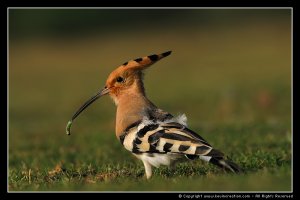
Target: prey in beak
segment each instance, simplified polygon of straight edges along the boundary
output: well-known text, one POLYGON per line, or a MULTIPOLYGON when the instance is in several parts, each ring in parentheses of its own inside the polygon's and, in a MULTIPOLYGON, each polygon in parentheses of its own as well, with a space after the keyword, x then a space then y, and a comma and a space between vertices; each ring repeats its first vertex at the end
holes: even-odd
POLYGON ((66 130, 66 134, 69 135, 71 134, 71 127, 73 122, 82 111, 83 111, 90 105, 95 101, 102 96, 103 96, 109 93, 109 90, 106 86, 104 89, 100 91, 95 95, 92 97, 81 106, 75 113, 72 117, 70 121, 67 123, 66 130))

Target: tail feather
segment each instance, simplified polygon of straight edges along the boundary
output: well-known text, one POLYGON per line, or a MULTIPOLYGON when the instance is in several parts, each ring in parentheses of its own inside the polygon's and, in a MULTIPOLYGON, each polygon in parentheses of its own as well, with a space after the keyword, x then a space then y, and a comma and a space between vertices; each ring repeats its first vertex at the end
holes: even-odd
POLYGON ((204 155, 199 154, 193 155, 185 154, 186 158, 193 160, 197 158, 201 158, 200 159, 218 166, 219 167, 224 169, 235 173, 239 173, 242 172, 241 168, 235 163, 234 162, 230 160, 226 160, 224 157, 224 155, 221 151, 211 148, 209 152, 210 153, 208 153, 204 155))
POLYGON ((185 155, 188 159, 193 160, 197 159, 195 158, 200 158, 200 159, 218 166, 219 167, 224 169, 235 173, 239 173, 243 171, 241 169, 236 163, 232 162, 234 161, 226 160, 222 157, 203 156, 201 154, 200 156, 196 155, 185 155))
POLYGON ((209 162, 222 168, 226 168, 224 169, 229 170, 235 173, 240 173, 241 171, 240 167, 236 164, 233 162, 229 160, 226 160, 222 157, 211 157, 211 160, 210 158, 209 162))
POLYGON ((200 156, 200 158, 209 162, 220 167, 233 172, 236 173, 242 172, 239 166, 232 161, 228 160, 227 161, 224 157, 224 154, 220 151, 215 149, 211 149, 211 151, 205 156, 200 156))

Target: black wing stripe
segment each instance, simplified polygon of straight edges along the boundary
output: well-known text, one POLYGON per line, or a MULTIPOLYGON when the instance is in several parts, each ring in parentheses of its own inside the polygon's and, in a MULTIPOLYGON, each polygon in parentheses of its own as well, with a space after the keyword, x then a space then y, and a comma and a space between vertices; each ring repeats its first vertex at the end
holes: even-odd
POLYGON ((181 135, 173 133, 166 133, 164 134, 160 137, 167 139, 175 140, 184 141, 193 141, 193 139, 192 139, 189 137, 188 137, 181 135))
POLYGON ((216 157, 224 157, 224 154, 218 150, 214 149, 210 149, 212 150, 207 154, 207 156, 216 157))
POLYGON ((187 150, 191 147, 190 146, 184 145, 180 145, 178 149, 181 153, 182 152, 187 150))
POLYGON ((194 159, 199 158, 199 156, 197 155, 193 155, 187 154, 185 155, 188 159, 192 160, 196 160, 194 159))
POLYGON ((126 133, 127 132, 132 128, 138 126, 141 122, 141 120, 140 120, 138 121, 137 121, 133 123, 126 128, 124 132, 126 133))
POLYGON ((158 131, 154 133, 148 137, 148 142, 151 144, 157 142, 163 134, 164 134, 166 133, 162 130, 161 130, 159 131, 158 131))
POLYGON ((137 144, 137 145, 142 143, 142 141, 138 138, 135 139, 135 144, 137 144))
POLYGON ((173 144, 167 143, 165 143, 163 147, 163 150, 166 152, 170 152, 171 147, 172 149, 173 144))
POLYGON ((137 132, 137 136, 141 138, 149 131, 151 131, 157 128, 158 128, 159 125, 157 124, 150 124, 145 126, 137 132))
POLYGON ((184 126, 178 123, 174 122, 170 122, 170 123, 163 124, 162 127, 165 128, 180 128, 180 129, 184 128, 184 126))
POLYGON ((124 135, 119 136, 120 141, 122 145, 123 145, 126 134, 122 134, 124 135))
POLYGON ((160 153, 156 148, 156 146, 152 145, 150 145, 149 150, 148 152, 151 153, 160 153))
POLYGON ((131 151, 134 153, 141 153, 138 147, 137 148, 137 143, 136 145, 135 140, 132 142, 133 146, 131 151))
POLYGON ((184 126, 183 125, 176 122, 168 122, 170 123, 166 123, 161 125, 163 128, 170 129, 179 129, 177 130, 195 139, 199 140, 203 143, 209 146, 211 146, 206 140, 199 135, 193 131, 184 126))
POLYGON ((206 146, 198 146, 196 149, 195 154, 200 155, 206 155, 211 148, 206 146))
POLYGON ((181 130, 184 132, 191 135, 200 140, 202 141, 200 142, 202 142, 210 146, 211 146, 206 140, 199 135, 193 131, 185 127, 184 130, 181 130))

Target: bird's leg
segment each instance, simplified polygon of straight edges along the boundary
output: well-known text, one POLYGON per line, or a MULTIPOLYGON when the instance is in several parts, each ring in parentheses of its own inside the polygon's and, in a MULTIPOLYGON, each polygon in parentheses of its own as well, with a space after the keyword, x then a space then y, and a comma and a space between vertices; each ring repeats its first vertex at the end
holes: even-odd
POLYGON ((143 161, 144 167, 145 167, 145 171, 147 179, 149 179, 152 175, 152 167, 147 161, 143 161))

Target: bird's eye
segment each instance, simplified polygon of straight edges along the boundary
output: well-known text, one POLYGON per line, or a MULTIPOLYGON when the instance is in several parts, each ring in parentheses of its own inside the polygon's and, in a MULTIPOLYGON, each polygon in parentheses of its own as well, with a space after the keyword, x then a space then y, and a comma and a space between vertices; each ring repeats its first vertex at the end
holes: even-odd
POLYGON ((116 81, 120 83, 124 81, 124 78, 120 77, 117 77, 116 81))

